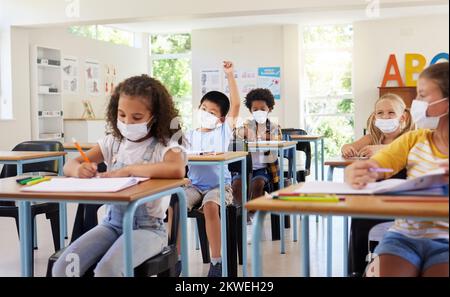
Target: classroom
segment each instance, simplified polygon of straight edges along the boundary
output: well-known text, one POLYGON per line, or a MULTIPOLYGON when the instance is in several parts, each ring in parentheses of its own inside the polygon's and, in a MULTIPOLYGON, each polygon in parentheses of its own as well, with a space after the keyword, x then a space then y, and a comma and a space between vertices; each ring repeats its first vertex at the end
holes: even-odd
MULTIPOLYGON (((449 0, 365 0, 193 1, 21 0, 0 0, 0 261, 0 277, 128 276, 197 277, 341 277, 448 276, 448 120, 449 0)), ((187 290, 191 284, 179 282, 180 290, 187 290)))

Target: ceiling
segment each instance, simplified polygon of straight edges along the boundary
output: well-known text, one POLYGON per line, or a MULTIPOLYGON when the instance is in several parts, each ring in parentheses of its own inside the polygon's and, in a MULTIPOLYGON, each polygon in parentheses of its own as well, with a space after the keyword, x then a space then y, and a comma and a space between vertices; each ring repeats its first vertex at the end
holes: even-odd
MULTIPOLYGON (((126 23, 108 25, 119 29, 137 32, 157 33, 180 32, 188 32, 192 30, 215 28, 236 27, 262 25, 287 24, 306 24, 310 25, 321 24, 351 23, 357 21, 374 19, 377 11, 373 10, 367 11, 364 9, 347 10, 311 11, 299 13, 291 13, 263 15, 219 17, 199 18, 173 18, 160 20, 126 23)), ((417 6, 390 8, 382 8, 376 18, 395 18, 402 17, 421 16, 435 14, 449 14, 449 7, 448 5, 437 5, 417 6)))

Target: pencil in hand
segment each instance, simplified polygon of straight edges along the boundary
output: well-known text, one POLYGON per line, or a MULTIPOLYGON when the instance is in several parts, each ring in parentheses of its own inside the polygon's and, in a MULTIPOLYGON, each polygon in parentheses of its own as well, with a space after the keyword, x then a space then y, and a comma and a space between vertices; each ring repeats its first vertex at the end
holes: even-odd
POLYGON ((81 147, 78 142, 77 142, 75 138, 72 138, 72 140, 75 146, 86 163, 91 163, 91 161, 89 159, 83 151, 81 147))

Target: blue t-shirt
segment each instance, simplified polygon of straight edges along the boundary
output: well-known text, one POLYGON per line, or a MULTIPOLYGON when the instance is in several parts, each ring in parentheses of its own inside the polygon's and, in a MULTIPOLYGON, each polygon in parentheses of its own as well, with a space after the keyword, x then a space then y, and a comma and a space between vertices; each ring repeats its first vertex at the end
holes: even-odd
MULTIPOLYGON (((192 130, 187 133, 188 150, 195 151, 203 151, 224 152, 228 151, 229 144, 232 138, 232 130, 227 121, 224 124, 209 132, 203 132, 196 130, 192 130)), ((210 190, 219 187, 220 171, 220 165, 214 165, 207 166, 203 165, 189 165, 188 177, 191 181, 193 185, 203 191, 210 190)), ((225 166, 225 184, 231 184, 231 175, 228 169, 228 166, 225 166)))

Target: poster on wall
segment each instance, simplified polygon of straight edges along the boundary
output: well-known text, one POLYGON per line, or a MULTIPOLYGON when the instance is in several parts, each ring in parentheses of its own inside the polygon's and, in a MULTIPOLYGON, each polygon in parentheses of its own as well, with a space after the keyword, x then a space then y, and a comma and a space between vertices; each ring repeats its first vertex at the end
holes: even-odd
MULTIPOLYGON (((224 71, 222 71, 223 76, 222 77, 222 86, 223 86, 221 90, 226 94, 229 95, 230 93, 230 88, 229 86, 227 77, 224 71)), ((240 78, 240 71, 235 69, 234 72, 234 76, 238 85, 239 88, 240 86, 239 80, 240 78)))
POLYGON ((209 70, 202 70, 200 76, 200 90, 201 96, 203 96, 210 91, 218 91, 222 90, 221 73, 221 71, 217 69, 213 69, 209 70))
POLYGON ((239 73, 238 84, 240 91, 241 96, 245 97, 250 91, 256 88, 257 88, 257 72, 254 70, 244 70, 239 73))
POLYGON ((105 65, 105 79, 104 90, 106 94, 112 94, 116 85, 117 67, 114 65, 105 65))
POLYGON ((86 60, 85 63, 85 74, 86 92, 91 96, 96 96, 100 95, 100 67, 98 62, 93 60, 86 60))
POLYGON ((259 67, 258 70, 257 87, 260 88, 265 88, 269 89, 272 93, 275 99, 279 100, 281 97, 280 78, 281 80, 281 71, 280 67, 259 67))
POLYGON ((74 57, 63 57, 62 62, 62 70, 63 88, 63 92, 66 93, 72 94, 74 93, 78 93, 79 89, 79 80, 78 67, 79 67, 78 63, 78 59, 74 57))

